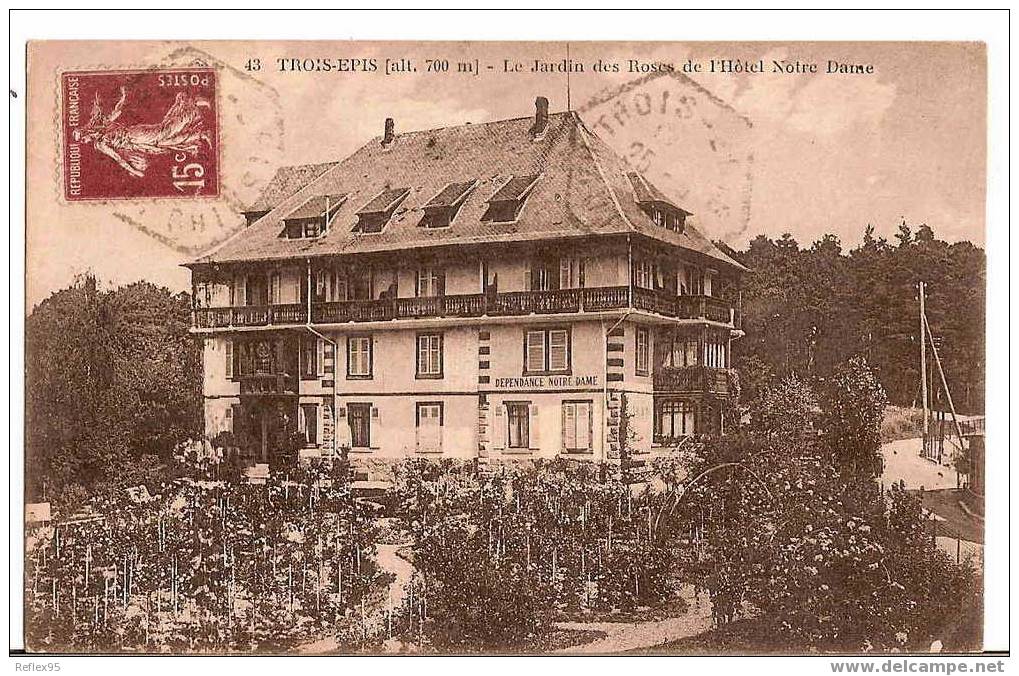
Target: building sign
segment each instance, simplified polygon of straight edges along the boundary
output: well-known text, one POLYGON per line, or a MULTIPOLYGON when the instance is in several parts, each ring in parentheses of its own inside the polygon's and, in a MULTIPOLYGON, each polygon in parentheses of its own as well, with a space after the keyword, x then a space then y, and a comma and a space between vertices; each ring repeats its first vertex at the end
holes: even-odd
POLYGON ((520 390, 561 389, 566 388, 599 387, 599 375, 553 375, 545 376, 503 377, 494 379, 494 385, 496 389, 520 390))

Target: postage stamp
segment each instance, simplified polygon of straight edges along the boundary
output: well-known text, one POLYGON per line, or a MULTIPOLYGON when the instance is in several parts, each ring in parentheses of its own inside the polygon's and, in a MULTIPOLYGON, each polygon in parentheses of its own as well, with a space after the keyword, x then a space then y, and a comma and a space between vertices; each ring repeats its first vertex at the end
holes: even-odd
POLYGON ((217 197, 220 192, 219 144, 217 106, 217 72, 210 68, 187 68, 116 71, 65 72, 61 78, 64 196, 69 201, 150 198, 178 198, 217 197))

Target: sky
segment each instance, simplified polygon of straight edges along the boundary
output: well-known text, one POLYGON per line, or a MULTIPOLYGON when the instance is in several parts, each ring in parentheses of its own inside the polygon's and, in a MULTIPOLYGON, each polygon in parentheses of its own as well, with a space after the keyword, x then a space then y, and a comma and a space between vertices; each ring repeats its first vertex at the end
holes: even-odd
MULTIPOLYGON (((535 96, 547 96, 552 112, 567 108, 567 76, 561 72, 529 72, 536 61, 554 66, 566 57, 566 43, 398 43, 330 42, 96 43, 32 43, 29 49, 27 207, 27 310, 89 270, 109 286, 145 279, 179 290, 189 287, 189 272, 179 265, 240 227, 239 207, 254 200, 278 166, 340 160, 382 132, 384 118, 395 118, 397 132, 533 115, 535 96), (182 66, 197 63, 213 65, 220 74, 217 102, 223 194, 219 199, 70 203, 62 195, 59 73, 77 69, 182 66), (410 59, 418 71, 385 73, 387 59, 398 64, 410 59), (375 59, 376 71, 336 70, 375 59), (460 64, 478 64, 479 75, 459 73, 460 64), (427 72, 430 58, 440 72, 427 72)), ((828 232, 838 235, 845 247, 858 245, 867 224, 890 239, 903 219, 915 226, 925 222, 943 239, 984 244, 986 161, 986 70, 984 46, 971 43, 603 43, 570 43, 569 59, 585 68, 569 75, 569 104, 595 132, 684 207, 698 215, 706 234, 738 248, 760 233, 776 238, 787 232, 806 245, 828 232), (873 67, 870 74, 828 74, 828 61, 873 67), (722 61, 764 66, 764 72, 717 73, 722 61), (672 65, 674 73, 647 72, 655 63, 672 65), (597 63, 619 65, 620 73, 594 69, 597 63), (795 72, 770 72, 775 61, 795 72), (683 65, 700 66, 700 72, 683 72, 683 65), (821 72, 802 72, 811 63, 821 72)))

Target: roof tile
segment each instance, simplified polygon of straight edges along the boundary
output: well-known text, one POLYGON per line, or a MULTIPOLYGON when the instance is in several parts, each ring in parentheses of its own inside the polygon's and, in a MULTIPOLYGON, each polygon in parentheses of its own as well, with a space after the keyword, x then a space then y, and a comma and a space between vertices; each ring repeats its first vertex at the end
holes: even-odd
POLYGON ((656 226, 634 200, 634 189, 626 174, 634 170, 584 125, 576 112, 551 113, 544 135, 536 140, 530 136, 531 117, 398 134, 385 149, 377 137, 340 162, 331 164, 239 234, 198 259, 193 264, 396 251, 411 248, 636 233, 703 254, 734 267, 743 268, 699 233, 689 218, 682 234, 656 226), (316 239, 279 239, 281 219, 315 196, 345 194, 349 197, 335 213, 328 233, 316 239), (463 201, 454 224, 445 228, 419 228, 425 206, 441 195, 451 183, 474 175, 478 183, 463 201), (392 186, 406 186, 409 193, 383 231, 368 235, 353 231, 360 211, 382 207, 392 186), (511 224, 481 220, 498 193, 519 194, 525 178, 541 175, 527 196, 528 205, 511 224))

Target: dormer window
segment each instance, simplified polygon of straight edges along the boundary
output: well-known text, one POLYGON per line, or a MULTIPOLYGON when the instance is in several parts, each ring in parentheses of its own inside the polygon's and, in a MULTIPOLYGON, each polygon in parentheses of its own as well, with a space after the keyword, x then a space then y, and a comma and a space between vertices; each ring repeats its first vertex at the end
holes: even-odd
POLYGON ((677 232, 683 232, 686 218, 690 213, 673 204, 659 190, 649 183, 638 172, 631 172, 626 175, 633 188, 636 202, 655 224, 666 229, 677 232))
POLYGON ((325 234, 329 230, 329 225, 338 210, 346 200, 347 195, 318 195, 310 198, 283 219, 284 229, 280 236, 290 239, 315 238, 325 234))
POLYGON ((450 225, 469 194, 478 182, 473 179, 469 181, 448 184, 423 207, 424 215, 419 225, 428 228, 444 228, 450 225))
POLYGON ((516 220, 527 198, 538 181, 539 175, 525 175, 523 176, 512 176, 488 201, 488 208, 481 220, 499 223, 509 223, 516 220))
POLYGON ((686 212, 670 208, 671 204, 661 206, 652 206, 644 210, 649 213, 656 225, 677 232, 682 232, 685 225, 686 212))
POLYGON ((381 232, 396 210, 410 192, 409 188, 393 188, 384 190, 378 194, 357 212, 358 220, 352 231, 361 233, 376 233, 381 232))

